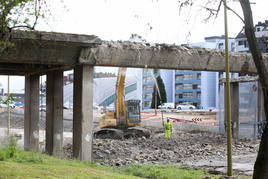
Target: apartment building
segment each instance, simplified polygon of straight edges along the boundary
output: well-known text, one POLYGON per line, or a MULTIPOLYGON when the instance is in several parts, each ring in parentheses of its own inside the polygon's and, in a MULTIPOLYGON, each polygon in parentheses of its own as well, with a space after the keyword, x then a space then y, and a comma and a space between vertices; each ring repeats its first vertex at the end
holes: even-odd
MULTIPOLYGON (((262 53, 268 53, 268 20, 263 21, 265 22, 258 22, 255 26, 255 33, 257 40, 258 45, 262 53)), ((235 39, 236 41, 236 52, 250 52, 248 42, 245 33, 245 31, 244 26, 241 31, 238 34, 235 39)))

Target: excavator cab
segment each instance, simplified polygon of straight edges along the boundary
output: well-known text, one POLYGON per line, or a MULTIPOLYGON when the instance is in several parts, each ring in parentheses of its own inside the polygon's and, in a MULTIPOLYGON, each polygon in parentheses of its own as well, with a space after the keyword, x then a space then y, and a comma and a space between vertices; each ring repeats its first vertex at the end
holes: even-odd
POLYGON ((140 108, 140 100, 129 100, 125 102, 126 107, 126 111, 127 117, 126 115, 128 126, 128 127, 139 126, 141 125, 141 121, 140 108))

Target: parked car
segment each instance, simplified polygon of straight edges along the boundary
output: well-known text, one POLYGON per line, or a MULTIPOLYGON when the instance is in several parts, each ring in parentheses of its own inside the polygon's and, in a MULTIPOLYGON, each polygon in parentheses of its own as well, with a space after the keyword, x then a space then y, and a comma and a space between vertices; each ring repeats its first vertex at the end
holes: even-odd
POLYGON ((163 103, 163 104, 158 106, 159 109, 174 109, 175 107, 174 108, 174 103, 163 103))
POLYGON ((6 104, 0 103, 0 108, 6 108, 8 106, 6 104))
POLYGON ((185 103, 182 103, 178 105, 177 104, 176 109, 181 110, 192 110, 196 108, 194 105, 189 104, 185 103))
MULTIPOLYGON (((7 108, 7 104, 0 103, 0 108, 7 108)), ((11 109, 14 109, 16 107, 14 103, 10 103, 9 105, 11 109)))
POLYGON ((14 109, 16 107, 15 103, 11 102, 13 103, 9 103, 10 108, 14 109))

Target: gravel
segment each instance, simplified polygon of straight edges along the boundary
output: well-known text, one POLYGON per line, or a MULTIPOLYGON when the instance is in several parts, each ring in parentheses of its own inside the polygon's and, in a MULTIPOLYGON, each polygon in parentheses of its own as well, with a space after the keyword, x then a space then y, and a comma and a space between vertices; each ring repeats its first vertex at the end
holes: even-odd
MULTIPOLYGON (((179 131, 173 133, 171 139, 164 139, 164 133, 154 133, 149 139, 144 137, 140 138, 120 140, 110 139, 93 139, 93 157, 96 162, 101 165, 122 166, 139 163, 167 164, 190 165, 194 166, 200 161, 206 161, 212 165, 210 166, 203 166, 208 169, 215 168, 212 163, 215 161, 226 161, 227 150, 226 149, 226 136, 208 133, 190 133, 179 131)), ((243 156, 256 154, 259 146, 259 141, 244 139, 233 141, 233 156, 243 156)), ((72 143, 67 143, 64 147, 64 153, 66 157, 72 157, 72 143)))

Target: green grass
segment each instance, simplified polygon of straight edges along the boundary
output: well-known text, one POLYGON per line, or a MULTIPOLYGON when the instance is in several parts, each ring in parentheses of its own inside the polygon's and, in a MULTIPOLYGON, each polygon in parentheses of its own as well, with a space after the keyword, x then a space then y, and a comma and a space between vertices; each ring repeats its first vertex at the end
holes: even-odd
MULTIPOLYGON (((215 179, 222 177, 222 175, 214 175, 210 174, 206 171, 202 170, 198 170, 186 167, 174 165, 162 164, 138 164, 136 165, 131 165, 126 167, 122 167, 117 170, 121 173, 129 174, 145 178, 156 179, 200 179, 208 177, 208 178, 215 179)), ((238 176, 238 179, 250 179, 253 177, 247 176, 238 176)))
POLYGON ((222 175, 215 176, 217 175, 211 175, 209 174, 205 171, 201 170, 197 170, 189 168, 182 167, 174 165, 165 165, 161 164, 161 165, 146 164, 144 165, 133 165, 119 169, 122 170, 119 172, 123 173, 132 174, 132 175, 146 178, 155 179, 200 179, 205 177, 218 178, 222 175))
MULTIPOLYGON (((49 156, 44 154, 28 152, 16 149, 15 143, 11 141, 11 143, 4 148, 0 149, 0 179, 11 179, 16 178, 20 179, 37 178, 47 179, 52 178, 81 179, 79 178, 100 179, 113 179, 111 178, 120 179, 133 179, 138 178, 163 179, 199 179, 207 177, 213 178, 219 178, 221 175, 211 175, 206 172, 202 170, 198 170, 187 168, 180 167, 175 165, 154 165, 152 164, 134 165, 123 167, 116 167, 100 166, 96 164, 87 162, 83 162, 76 160, 72 160, 60 159, 49 156)), ((247 179, 251 177, 239 177, 239 179, 247 179)))
POLYGON ((11 179, 16 178, 20 179, 37 178, 48 179, 63 178, 74 179, 78 178, 95 179, 132 179, 139 178, 134 176, 130 176, 126 174, 121 174, 117 172, 112 168, 99 166, 99 165, 87 162, 83 162, 76 160, 64 160, 52 157, 44 154, 28 152, 16 149, 15 145, 11 141, 10 145, 6 145, 4 148, 0 149, 0 179, 11 179))

